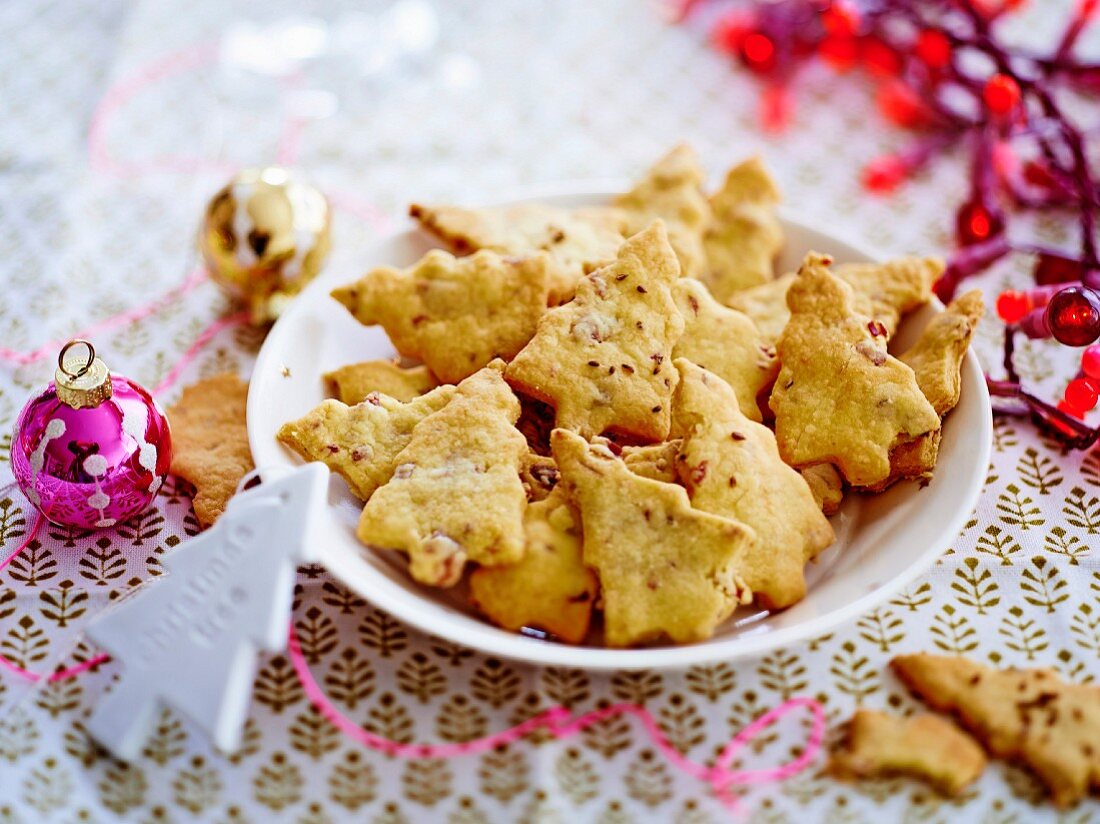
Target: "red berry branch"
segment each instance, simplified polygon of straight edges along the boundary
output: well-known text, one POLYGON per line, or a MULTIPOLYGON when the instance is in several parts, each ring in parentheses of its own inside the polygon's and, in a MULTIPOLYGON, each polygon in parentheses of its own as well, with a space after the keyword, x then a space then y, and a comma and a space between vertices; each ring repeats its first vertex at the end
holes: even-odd
POLYGON ((968 198, 956 209, 954 224, 955 247, 934 290, 944 302, 951 300, 961 282, 1011 254, 1031 255, 1036 288, 1001 293, 995 310, 1005 323, 1004 380, 986 377, 993 396, 1014 401, 1000 412, 1032 414, 1070 448, 1087 448, 1100 439, 1100 431, 1082 422, 1100 395, 1100 268, 1095 234, 1100 195, 1100 171, 1093 168, 1090 140, 1100 133, 1100 122, 1084 129, 1067 111, 1067 102, 1100 95, 1100 62, 1079 58, 1076 48, 1080 35, 1100 10, 1100 0, 1077 0, 1054 49, 1045 53, 1006 43, 998 25, 1027 0, 753 0, 735 5, 727 0, 680 0, 680 19, 704 5, 714 7, 713 45, 762 79, 759 116, 765 129, 783 129, 792 113, 790 89, 799 70, 818 59, 840 73, 860 70, 875 82, 875 103, 884 120, 915 133, 908 147, 872 160, 862 169, 861 182, 871 193, 889 194, 947 150, 963 146, 971 155, 968 198), (1020 333, 1030 338, 1052 338, 1070 347, 1085 347, 1078 376, 1067 385, 1062 400, 1053 405, 1025 391, 1014 366, 1015 339, 1020 333), (1056 249, 1022 239, 1009 231, 1012 215, 1054 210, 1077 222, 1078 239, 1074 249, 1056 249))

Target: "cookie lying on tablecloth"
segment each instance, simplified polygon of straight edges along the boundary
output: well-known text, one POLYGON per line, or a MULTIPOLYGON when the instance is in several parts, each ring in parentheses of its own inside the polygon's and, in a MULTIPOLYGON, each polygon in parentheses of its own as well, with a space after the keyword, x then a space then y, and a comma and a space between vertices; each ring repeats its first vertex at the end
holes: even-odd
POLYGON ((704 237, 706 267, 700 277, 718 301, 726 303, 737 291, 771 281, 774 277, 774 262, 783 244, 782 228, 776 215, 776 207, 780 199, 779 190, 759 158, 752 158, 730 169, 721 188, 709 199, 713 217, 704 237))
POLYGON ((986 764, 985 755, 980 745, 970 736, 945 719, 927 713, 905 718, 878 711, 861 709, 847 723, 844 739, 831 755, 827 770, 834 776, 841 779, 904 775, 921 778, 946 795, 957 796, 981 776, 986 764))
POLYGON ((675 252, 684 277, 697 277, 705 268, 705 254, 703 248, 703 234, 710 222, 711 214, 710 204, 702 190, 705 174, 693 149, 688 144, 680 144, 656 162, 641 181, 631 190, 612 201, 627 215, 629 235, 642 231, 655 219, 661 218, 665 223, 670 243, 675 252))
POLYGON ((583 561, 599 574, 607 645, 621 647, 666 637, 679 644, 710 638, 716 626, 740 604, 749 602, 752 595, 740 577, 741 560, 756 538, 751 529, 735 521, 693 509, 683 488, 638 476, 604 446, 592 445, 573 433, 559 429, 552 434, 552 448, 562 476, 559 485, 580 514, 583 530, 583 561))
POLYGON ((410 205, 409 213, 421 226, 447 243, 456 254, 465 255, 481 250, 489 250, 505 256, 521 256, 540 251, 548 252, 554 263, 550 286, 552 305, 571 298, 577 282, 582 275, 612 261, 627 232, 627 217, 620 210, 603 207, 566 209, 533 202, 507 207, 473 209, 451 206, 410 205))
POLYGON ((535 336, 507 367, 506 378, 517 390, 555 406, 557 426, 592 437, 610 429, 646 440, 663 440, 668 434, 671 399, 676 373, 671 364, 671 352, 685 325, 672 299, 670 288, 679 276, 679 267, 661 220, 621 244, 616 262, 580 279, 574 300, 550 311, 541 318, 535 336))
POLYGON ((503 362, 495 361, 453 388, 453 398, 439 411, 422 419, 412 430, 406 445, 393 459, 393 476, 370 496, 362 512, 356 534, 366 544, 380 548, 398 550, 410 556, 410 573, 417 582, 449 588, 461 579, 467 559, 486 566, 514 563, 522 558, 524 549, 523 515, 528 499, 518 472, 529 450, 525 439, 514 426, 520 412, 519 403, 502 377, 503 362))
POLYGON ((1100 685, 1066 683, 1051 669, 994 669, 962 657, 916 654, 896 657, 891 664, 902 681, 933 709, 953 712, 994 757, 1021 761, 1037 775, 1049 791, 1055 804, 1062 807, 1074 805, 1100 786, 1100 685))
POLYGON ((941 419, 920 390, 912 369, 887 353, 885 331, 880 323, 854 310, 852 288, 829 271, 830 259, 810 252, 786 296, 792 314, 777 347, 782 366, 769 402, 775 417, 776 438, 783 460, 797 469, 826 462, 835 465, 849 484, 859 487, 873 487, 892 478, 891 452, 939 429, 941 419))
POLYGON ((803 477, 781 460, 772 431, 742 414, 732 388, 717 376, 683 359, 674 361, 681 376, 673 402, 673 433, 684 439, 675 463, 677 472, 695 508, 744 523, 753 529, 757 538, 751 548, 743 553, 737 574, 765 608, 778 610, 798 602, 805 594, 804 566, 834 541, 833 530, 803 477))
POLYGON ((278 440, 307 460, 321 461, 345 480, 354 494, 362 500, 367 500, 377 488, 388 481, 394 472, 396 455, 410 442, 414 428, 422 419, 444 407, 454 394, 455 388, 447 384, 405 403, 378 393, 372 393, 361 403, 350 407, 336 400, 327 400, 300 419, 284 424, 277 433, 278 440))
POLYGON ((202 380, 184 389, 178 401, 168 409, 167 416, 171 425, 172 445, 171 472, 196 487, 193 503, 196 518, 203 527, 210 526, 222 513, 241 479, 254 468, 246 428, 246 406, 248 384, 235 375, 226 373, 202 380))
POLYGON ((324 379, 332 388, 337 399, 348 405, 354 405, 363 401, 371 392, 377 392, 403 402, 407 402, 429 391, 439 385, 439 381, 433 376, 426 366, 403 367, 389 360, 374 360, 349 364, 325 374, 324 379))
POLYGON ((496 358, 511 359, 533 336, 540 317, 545 313, 550 286, 551 260, 546 254, 504 258, 489 250, 460 259, 440 250, 433 250, 407 270, 384 266, 373 270, 357 282, 334 290, 332 295, 364 325, 381 325, 400 354, 421 360, 443 383, 458 383, 496 358))

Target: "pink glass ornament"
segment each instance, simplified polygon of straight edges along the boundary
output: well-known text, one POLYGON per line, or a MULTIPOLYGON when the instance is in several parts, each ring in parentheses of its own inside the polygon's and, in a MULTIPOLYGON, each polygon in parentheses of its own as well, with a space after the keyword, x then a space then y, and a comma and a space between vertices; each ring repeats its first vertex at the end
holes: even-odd
POLYGON ((90 346, 83 370, 64 360, 65 352, 79 342, 71 342, 63 350, 55 380, 27 403, 18 417, 11 449, 12 470, 22 492, 47 519, 54 523, 85 529, 110 527, 147 509, 171 466, 171 439, 167 417, 146 390, 126 377, 109 374, 90 346))

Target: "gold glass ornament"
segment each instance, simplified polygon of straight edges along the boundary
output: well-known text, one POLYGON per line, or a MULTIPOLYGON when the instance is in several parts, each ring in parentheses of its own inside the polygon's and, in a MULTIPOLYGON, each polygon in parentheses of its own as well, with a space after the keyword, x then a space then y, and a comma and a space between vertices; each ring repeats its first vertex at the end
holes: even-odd
POLYGON ((275 320, 289 301, 320 271, 330 247, 331 212, 328 201, 318 189, 291 176, 287 170, 277 167, 243 170, 213 197, 206 208, 200 239, 201 251, 212 278, 248 307, 254 323, 261 324, 275 320))

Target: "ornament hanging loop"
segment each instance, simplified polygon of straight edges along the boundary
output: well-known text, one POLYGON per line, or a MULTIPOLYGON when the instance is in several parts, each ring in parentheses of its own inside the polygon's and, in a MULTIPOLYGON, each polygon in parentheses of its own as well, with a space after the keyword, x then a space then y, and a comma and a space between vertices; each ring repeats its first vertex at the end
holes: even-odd
POLYGON ((92 367, 95 361, 96 356, 96 352, 92 343, 84 339, 72 339, 61 350, 58 356, 58 369, 64 374, 74 380, 79 378, 86 374, 92 367), (73 348, 80 345, 86 346, 87 354, 86 359, 83 365, 78 371, 74 372, 70 371, 67 365, 68 361, 66 357, 67 353, 73 348))
POLYGON ((58 367, 55 373, 55 390, 59 399, 68 406, 78 409, 97 406, 112 397, 113 390, 110 372, 102 360, 97 357, 94 347, 89 341, 82 339, 74 339, 65 344, 58 355, 58 367), (70 350, 82 344, 88 351, 84 363, 78 367, 66 357, 70 350))

